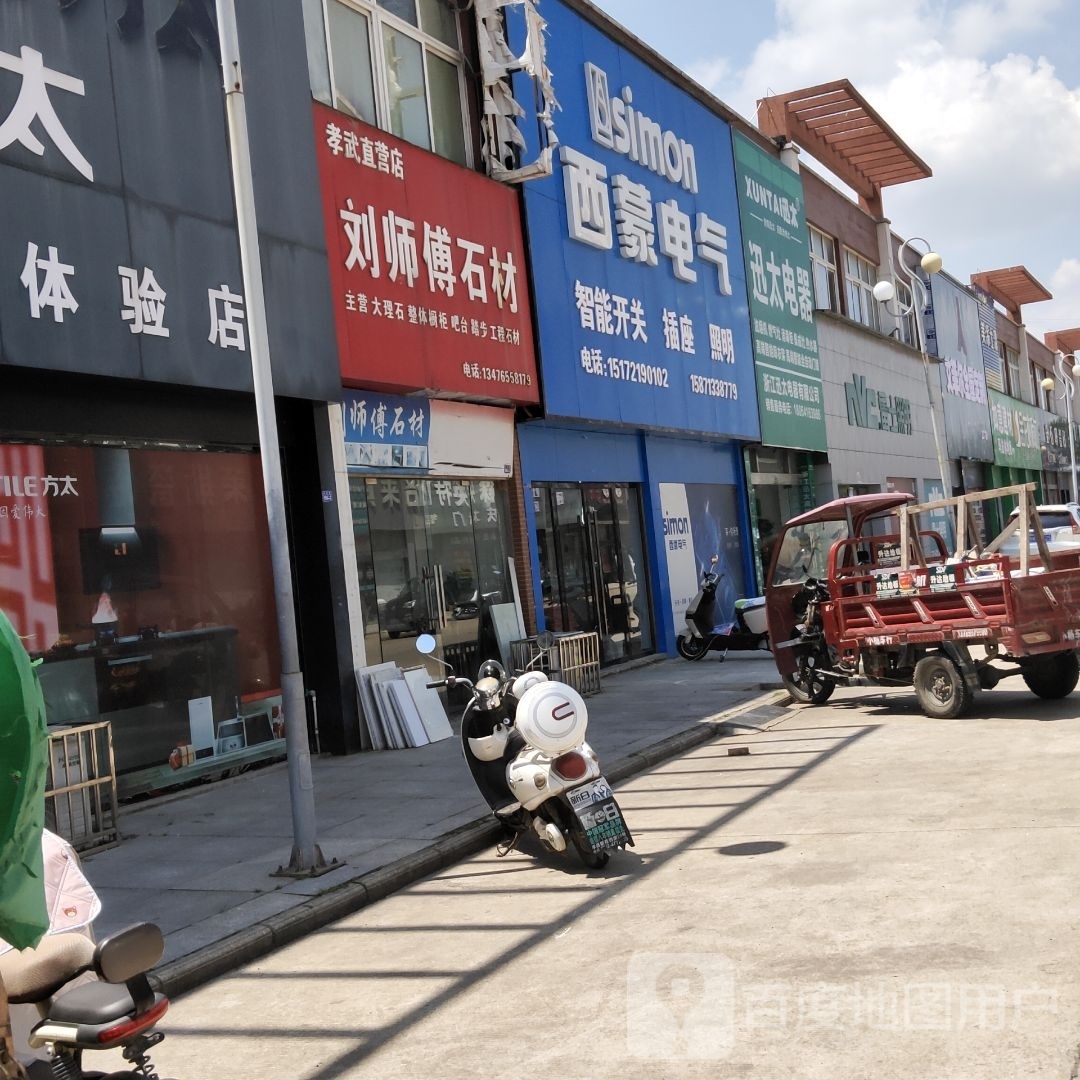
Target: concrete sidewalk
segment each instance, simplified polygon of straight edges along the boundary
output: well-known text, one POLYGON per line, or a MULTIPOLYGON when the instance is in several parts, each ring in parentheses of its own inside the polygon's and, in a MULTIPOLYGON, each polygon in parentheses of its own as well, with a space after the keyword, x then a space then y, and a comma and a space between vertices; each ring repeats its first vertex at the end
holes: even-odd
MULTIPOLYGON (((86 857, 85 870, 104 904, 96 926, 99 936, 139 920, 156 922, 166 934, 166 954, 156 974, 168 993, 180 993, 366 905, 493 842, 497 827, 472 784, 456 738, 416 749, 313 759, 318 841, 327 860, 342 864, 320 877, 298 880, 270 876, 291 857, 292 827, 287 771, 283 763, 146 803, 120 808, 120 846, 86 857)), ((605 676, 602 693, 589 698, 589 739, 609 780, 615 782, 731 729, 724 725, 762 726, 781 715, 778 705, 786 700, 770 653, 711 654, 695 664, 672 658, 605 676)))

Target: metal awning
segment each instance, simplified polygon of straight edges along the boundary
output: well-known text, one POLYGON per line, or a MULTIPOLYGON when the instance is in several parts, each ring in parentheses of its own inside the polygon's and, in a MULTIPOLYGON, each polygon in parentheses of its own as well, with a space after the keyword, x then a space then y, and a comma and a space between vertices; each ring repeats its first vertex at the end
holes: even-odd
POLYGON ((785 528, 820 522, 845 520, 849 514, 858 521, 866 517, 888 511, 915 502, 915 495, 903 492, 876 492, 838 498, 821 505, 814 509, 792 518, 785 523, 785 528))
POLYGON ((1015 266, 971 275, 971 282, 983 290, 1004 307, 1011 318, 1018 323, 1023 322, 1019 311, 1024 304, 1043 301, 1052 299, 1052 294, 1023 266, 1015 266))
POLYGON ((844 79, 812 87, 763 98, 758 101, 758 128, 770 138, 782 137, 798 145, 867 200, 879 200, 881 188, 932 176, 931 168, 909 148, 848 81, 844 79))

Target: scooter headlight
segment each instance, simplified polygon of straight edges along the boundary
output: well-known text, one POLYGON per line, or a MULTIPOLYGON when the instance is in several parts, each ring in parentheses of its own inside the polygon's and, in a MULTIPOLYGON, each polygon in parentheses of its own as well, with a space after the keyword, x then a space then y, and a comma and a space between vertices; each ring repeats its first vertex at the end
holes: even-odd
POLYGON ((478 695, 488 700, 489 702, 497 696, 501 685, 500 681, 496 678, 490 676, 479 679, 475 685, 475 690, 478 695))

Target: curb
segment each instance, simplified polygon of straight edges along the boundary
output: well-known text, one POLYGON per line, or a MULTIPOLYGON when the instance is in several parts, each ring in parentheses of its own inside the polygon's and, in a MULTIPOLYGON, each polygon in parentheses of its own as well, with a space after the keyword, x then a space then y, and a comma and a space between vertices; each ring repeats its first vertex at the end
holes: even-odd
MULTIPOLYGON (((369 872, 233 934, 155 969, 149 977, 155 988, 169 997, 179 996, 352 913, 495 843, 502 830, 496 821, 487 815, 442 835, 426 847, 369 872)), ((762 725, 738 725, 733 718, 764 707, 777 706, 788 699, 787 691, 771 691, 699 722, 644 749, 624 756, 605 769, 606 779, 615 784, 717 738, 749 730, 765 730, 784 719, 783 714, 762 725)))

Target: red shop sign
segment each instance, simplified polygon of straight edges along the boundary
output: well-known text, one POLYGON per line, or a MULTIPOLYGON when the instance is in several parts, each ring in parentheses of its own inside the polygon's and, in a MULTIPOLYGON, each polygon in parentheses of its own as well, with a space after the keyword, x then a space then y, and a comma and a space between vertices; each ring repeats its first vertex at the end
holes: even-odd
POLYGON ((392 391, 447 391, 526 404, 539 402, 521 225, 516 192, 448 161, 326 107, 315 104, 316 138, 341 370, 344 382, 392 391))

